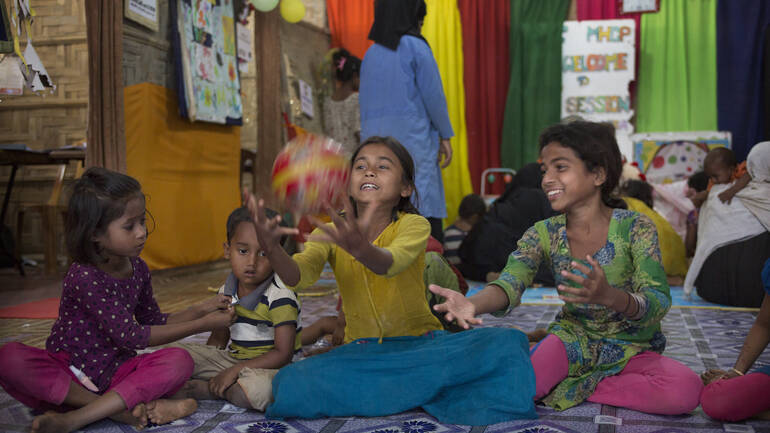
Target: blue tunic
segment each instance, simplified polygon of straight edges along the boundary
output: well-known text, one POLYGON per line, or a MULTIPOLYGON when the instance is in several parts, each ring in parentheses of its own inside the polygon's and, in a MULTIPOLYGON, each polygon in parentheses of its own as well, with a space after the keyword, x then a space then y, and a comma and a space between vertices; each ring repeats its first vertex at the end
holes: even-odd
POLYGON ((418 209, 423 216, 442 218, 447 216, 441 170, 437 162, 440 138, 449 138, 453 136, 453 130, 449 119, 446 100, 438 68, 429 46, 425 41, 413 36, 406 35, 401 38, 398 48, 394 51, 375 43, 367 51, 362 63, 360 78, 359 101, 361 113, 361 136, 363 140, 372 136, 393 136, 407 148, 415 162, 417 191, 419 195, 418 209))

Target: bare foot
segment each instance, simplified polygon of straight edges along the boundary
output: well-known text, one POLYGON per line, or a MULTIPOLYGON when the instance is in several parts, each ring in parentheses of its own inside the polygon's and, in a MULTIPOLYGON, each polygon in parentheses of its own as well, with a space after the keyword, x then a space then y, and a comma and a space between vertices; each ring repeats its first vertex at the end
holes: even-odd
POLYGON ((187 416, 195 412, 198 406, 196 400, 189 398, 180 400, 160 399, 152 401, 147 404, 147 413, 149 421, 159 425, 168 423, 187 416))
POLYGON ((208 381, 204 380, 192 379, 187 381, 179 391, 173 395, 172 399, 179 399, 192 398, 198 400, 211 400, 218 399, 218 397, 212 394, 209 390, 208 381))
POLYGON ((34 418, 30 429, 30 433, 67 433, 76 429, 70 423, 65 413, 64 414, 50 411, 34 418))
POLYGON ((127 410, 110 417, 114 421, 129 425, 139 430, 140 430, 147 426, 148 417, 146 407, 144 403, 138 403, 131 412, 127 410))

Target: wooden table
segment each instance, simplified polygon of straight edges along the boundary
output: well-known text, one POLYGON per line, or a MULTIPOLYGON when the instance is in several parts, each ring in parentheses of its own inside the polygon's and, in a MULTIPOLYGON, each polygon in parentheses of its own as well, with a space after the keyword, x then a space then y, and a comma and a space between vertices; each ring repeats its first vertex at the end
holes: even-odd
MULTIPOLYGON (((41 151, 37 151, 25 149, 0 149, 0 165, 11 166, 11 173, 7 184, 2 206, 0 213, 0 230, 11 233, 4 223, 17 172, 19 167, 29 165, 56 165, 67 164, 71 161, 85 161, 85 148, 67 148, 65 149, 56 149, 41 151)), ((15 251, 7 251, 7 246, 0 243, 0 251, 13 256, 21 274, 24 275, 24 271, 21 262, 20 257, 17 257, 15 251)), ((53 266, 55 270, 56 259, 54 251, 54 257, 49 257, 48 252, 45 257, 47 273, 53 266)))

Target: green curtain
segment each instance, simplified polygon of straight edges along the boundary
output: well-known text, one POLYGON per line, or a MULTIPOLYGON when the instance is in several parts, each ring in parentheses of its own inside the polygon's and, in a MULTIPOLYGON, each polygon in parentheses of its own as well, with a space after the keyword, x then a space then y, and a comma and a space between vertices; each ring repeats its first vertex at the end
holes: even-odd
POLYGON ((716 10, 717 0, 661 0, 659 13, 644 13, 641 22, 641 33, 636 124, 636 132, 699 131, 712 131, 717 130, 716 10))
POLYGON ((501 151, 501 160, 504 167, 518 169, 524 165, 537 160, 539 153, 537 142, 540 132, 546 127, 560 120, 560 109, 562 74, 561 65, 562 26, 568 11, 570 0, 511 0, 510 13, 510 78, 504 118, 501 151))

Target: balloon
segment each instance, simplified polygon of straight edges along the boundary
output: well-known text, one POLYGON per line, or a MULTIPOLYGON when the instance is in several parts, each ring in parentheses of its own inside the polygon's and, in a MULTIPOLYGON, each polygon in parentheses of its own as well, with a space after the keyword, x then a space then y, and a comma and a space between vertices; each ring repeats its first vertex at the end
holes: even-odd
POLYGON ((273 192, 284 206, 294 212, 305 214, 314 214, 323 211, 323 205, 326 201, 333 206, 338 205, 347 195, 347 184, 350 170, 347 157, 345 156, 341 145, 332 139, 315 134, 307 133, 298 136, 291 140, 277 156, 272 169, 271 184, 273 192))
POLYGON ((281 0, 280 7, 280 12, 282 16, 287 22, 292 23, 296 23, 302 20, 306 12, 304 4, 299 0, 281 0))
POLYGON ((279 0, 248 0, 257 10, 264 12, 268 12, 274 9, 278 4, 279 0))
POLYGON ((505 174, 504 177, 504 182, 507 184, 511 182, 513 178, 514 177, 510 174, 505 174))

